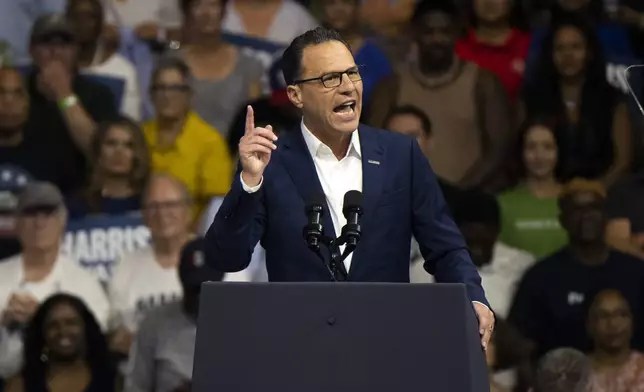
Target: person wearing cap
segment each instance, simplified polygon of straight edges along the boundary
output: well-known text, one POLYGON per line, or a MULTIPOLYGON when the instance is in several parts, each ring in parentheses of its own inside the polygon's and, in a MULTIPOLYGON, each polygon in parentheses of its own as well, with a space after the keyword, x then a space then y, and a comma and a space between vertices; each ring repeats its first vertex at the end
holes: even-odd
POLYGON ((61 292, 72 294, 84 300, 102 326, 106 326, 109 308, 107 298, 97 277, 81 267, 79 263, 61 252, 61 241, 67 221, 67 215, 62 194, 53 184, 44 182, 32 182, 25 187, 18 200, 16 218, 16 230, 23 249, 22 254, 0 261, 0 378, 8 378, 20 370, 22 358, 22 331, 41 302, 53 294, 61 292))
POLYGON ((528 270, 520 283, 509 314, 509 321, 536 344, 539 355, 556 348, 567 346, 586 351, 592 347, 586 331, 586 313, 590 296, 604 288, 618 289, 633 307, 633 347, 640 350, 644 349, 644 262, 632 256, 610 248, 603 239, 607 220, 605 208, 606 191, 600 182, 576 178, 563 186, 559 197, 560 221, 568 236, 568 244, 564 248, 540 261, 528 270))
POLYGON ((118 114, 115 97, 105 85, 93 81, 78 73, 78 47, 72 25, 63 14, 47 14, 38 18, 33 26, 30 39, 30 51, 33 61, 33 66, 28 75, 28 91, 31 101, 29 121, 31 131, 28 137, 36 142, 55 147, 59 154, 67 159, 75 177, 77 188, 85 184, 87 169, 86 156, 89 154, 97 123, 115 118, 118 114))
POLYGON ((221 281, 224 274, 209 267, 205 263, 202 238, 198 238, 186 244, 182 251, 178 271, 183 293, 182 301, 158 308, 144 319, 136 335, 130 357, 130 367, 125 385, 125 392, 168 392, 189 391, 192 373, 196 332, 196 325, 201 287, 204 282, 214 282, 221 281))
POLYGON ((0 1, 0 61, 3 66, 11 65, 20 67, 30 64, 29 48, 29 35, 33 24, 39 15, 54 12, 61 12, 65 6, 66 0, 14 0, 12 1, 0 1))

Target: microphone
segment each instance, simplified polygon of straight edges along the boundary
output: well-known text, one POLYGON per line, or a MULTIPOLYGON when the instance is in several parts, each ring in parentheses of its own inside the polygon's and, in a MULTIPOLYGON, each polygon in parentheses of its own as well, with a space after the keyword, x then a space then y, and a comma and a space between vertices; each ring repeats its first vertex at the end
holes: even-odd
POLYGON ((353 250, 357 245, 361 237, 361 231, 360 220, 363 213, 363 194, 356 190, 351 190, 346 193, 344 197, 343 212, 344 215, 347 220, 347 224, 342 228, 342 236, 346 242, 347 250, 353 250))
POLYGON ((326 201, 323 195, 318 194, 313 196, 306 206, 305 211, 308 223, 303 230, 303 235, 309 248, 314 252, 318 252, 320 248, 320 244, 323 236, 323 227, 321 223, 324 212, 324 206, 326 201))

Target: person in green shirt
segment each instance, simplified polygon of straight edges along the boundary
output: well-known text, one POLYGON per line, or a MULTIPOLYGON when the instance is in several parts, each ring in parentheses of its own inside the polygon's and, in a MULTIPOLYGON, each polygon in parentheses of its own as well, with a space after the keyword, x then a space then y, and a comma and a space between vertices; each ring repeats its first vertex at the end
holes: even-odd
POLYGON ((517 186, 497 196, 501 209, 502 227, 499 239, 510 246, 524 250, 532 254, 538 259, 545 257, 567 244, 567 235, 558 222, 559 211, 557 200, 561 185, 558 176, 560 166, 558 156, 558 142, 554 123, 546 119, 527 120, 520 130, 517 163, 517 186))

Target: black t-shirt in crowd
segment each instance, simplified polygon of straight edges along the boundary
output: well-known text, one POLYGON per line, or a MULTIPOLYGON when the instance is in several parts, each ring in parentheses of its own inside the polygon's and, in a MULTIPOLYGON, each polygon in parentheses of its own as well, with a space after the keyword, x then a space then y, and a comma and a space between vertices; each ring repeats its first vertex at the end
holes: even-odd
MULTIPOLYGON (((80 149, 76 145, 62 115, 57 103, 49 100, 41 94, 37 87, 36 73, 32 73, 28 81, 28 89, 30 97, 30 113, 28 121, 28 131, 25 135, 27 142, 46 146, 62 156, 65 162, 63 165, 69 170, 69 176, 73 179, 72 188, 79 189, 86 183, 88 169, 85 157, 80 149)), ((98 123, 114 119, 119 115, 114 96, 108 87, 90 80, 81 75, 77 75, 73 82, 73 89, 82 106, 92 119, 98 123)))
POLYGON ((524 276, 517 291, 508 319, 525 336, 537 344, 537 353, 541 355, 550 350, 560 347, 571 347, 586 351, 591 350, 591 343, 586 330, 586 316, 592 296, 603 289, 617 289, 625 296, 632 308, 634 326, 633 347, 640 350, 644 349, 644 327, 642 320, 644 313, 644 262, 629 255, 616 251, 611 251, 608 260, 601 265, 589 266, 575 260, 566 247, 551 256, 534 265, 524 276))
POLYGON ((14 147, 0 147, 0 260, 18 253, 20 249, 13 230, 13 210, 18 194, 27 183, 34 180, 51 182, 56 185, 64 192, 70 191, 75 179, 70 173, 70 168, 66 166, 66 162, 62 155, 53 149, 41 144, 28 143, 24 142, 14 147))

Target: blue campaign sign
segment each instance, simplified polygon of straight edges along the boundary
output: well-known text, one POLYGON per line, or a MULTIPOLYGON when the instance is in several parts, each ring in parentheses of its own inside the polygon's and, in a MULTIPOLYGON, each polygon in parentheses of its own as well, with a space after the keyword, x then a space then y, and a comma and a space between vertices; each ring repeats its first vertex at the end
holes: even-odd
POLYGON ((104 281, 108 280, 114 263, 122 253, 138 249, 148 245, 151 237, 149 231, 142 221, 141 215, 137 213, 118 216, 111 216, 105 215, 88 217, 83 219, 69 222, 63 241, 63 248, 65 252, 80 261, 82 265, 96 272, 100 279, 104 281))

